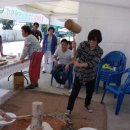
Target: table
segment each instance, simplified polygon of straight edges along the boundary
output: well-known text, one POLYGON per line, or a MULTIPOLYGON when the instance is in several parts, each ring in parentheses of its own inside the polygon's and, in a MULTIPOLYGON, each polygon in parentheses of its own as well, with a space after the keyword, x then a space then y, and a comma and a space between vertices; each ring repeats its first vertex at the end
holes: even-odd
POLYGON ((21 63, 19 60, 15 59, 10 59, 12 60, 7 60, 8 62, 6 65, 0 66, 0 79, 1 79, 7 76, 14 74, 16 72, 22 71, 24 69, 28 67, 29 67, 29 61, 27 58, 24 63, 21 63))

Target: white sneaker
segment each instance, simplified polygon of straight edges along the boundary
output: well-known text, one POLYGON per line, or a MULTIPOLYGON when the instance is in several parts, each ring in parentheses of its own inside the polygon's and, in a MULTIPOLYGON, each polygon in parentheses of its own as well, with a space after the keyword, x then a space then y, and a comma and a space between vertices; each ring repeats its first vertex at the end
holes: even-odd
POLYGON ((65 114, 65 115, 69 117, 71 115, 71 111, 69 110, 67 110, 65 114))
POLYGON ((72 89, 70 89, 69 92, 70 94, 72 91, 72 89))
POLYGON ((58 84, 56 86, 57 88, 61 88, 59 87, 62 85, 58 84))
POLYGON ((63 83, 60 87, 62 89, 65 87, 63 83))
POLYGON ((87 106, 86 107, 86 108, 89 113, 93 113, 93 109, 91 107, 87 106))

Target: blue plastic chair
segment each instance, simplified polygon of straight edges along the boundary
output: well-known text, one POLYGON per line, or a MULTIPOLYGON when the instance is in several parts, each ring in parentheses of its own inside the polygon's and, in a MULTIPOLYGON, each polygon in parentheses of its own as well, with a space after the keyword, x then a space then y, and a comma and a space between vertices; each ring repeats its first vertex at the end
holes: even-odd
POLYGON ((104 98, 107 91, 113 94, 117 97, 117 103, 115 113, 115 115, 118 115, 123 101, 125 94, 130 94, 130 68, 122 72, 118 72, 114 74, 110 74, 108 79, 106 83, 106 88, 104 90, 103 97, 102 95, 101 103, 103 103, 104 98), (118 76, 122 77, 122 75, 123 75, 126 74, 127 76, 126 80, 125 81, 122 85, 118 86, 113 84, 111 84, 111 80, 115 77, 118 76))
MULTIPOLYGON (((105 81, 106 82, 109 75, 109 74, 113 74, 117 72, 123 72, 121 71, 125 70, 126 66, 126 56, 124 55, 125 54, 119 51, 113 51, 109 53, 105 56, 105 57, 101 59, 98 65, 97 75, 96 82, 96 87, 95 85, 96 89, 96 93, 98 93, 98 90, 100 81, 103 81, 105 85, 105 81), (112 68, 116 68, 116 70, 112 70, 104 69, 101 67, 105 64, 109 64, 112 68)), ((111 80, 111 82, 116 84, 119 85, 121 84, 121 77, 119 76, 115 77, 111 80)))
MULTIPOLYGON (((69 73, 68 80, 68 89, 71 89, 72 88, 73 80, 73 65, 71 65, 71 68, 69 69, 71 69, 69 73)), ((53 75, 51 75, 51 85, 52 87, 53 79, 54 78, 53 75)), ((54 62, 53 65, 54 67, 54 62)))

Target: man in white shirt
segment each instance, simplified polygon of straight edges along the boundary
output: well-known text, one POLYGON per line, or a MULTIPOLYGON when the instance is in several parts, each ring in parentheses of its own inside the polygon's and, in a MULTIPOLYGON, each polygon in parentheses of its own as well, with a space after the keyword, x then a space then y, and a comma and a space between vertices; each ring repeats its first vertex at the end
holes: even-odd
MULTIPOLYGON (((64 38, 61 42, 61 48, 57 48, 56 52, 54 54, 54 65, 56 66, 60 64, 65 65, 65 71, 68 72, 69 72, 70 68, 70 66, 73 62, 74 55, 73 55, 72 51, 68 49, 68 41, 65 39, 64 38)), ((61 84, 61 86, 58 82, 57 87, 64 88, 64 84, 61 84)))

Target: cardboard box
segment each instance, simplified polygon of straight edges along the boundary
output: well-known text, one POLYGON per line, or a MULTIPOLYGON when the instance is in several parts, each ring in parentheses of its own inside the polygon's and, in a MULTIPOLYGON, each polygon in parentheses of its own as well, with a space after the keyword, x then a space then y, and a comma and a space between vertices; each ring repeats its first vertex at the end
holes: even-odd
POLYGON ((17 90, 23 90, 24 88, 24 77, 22 72, 18 72, 14 73, 14 89, 17 90))

